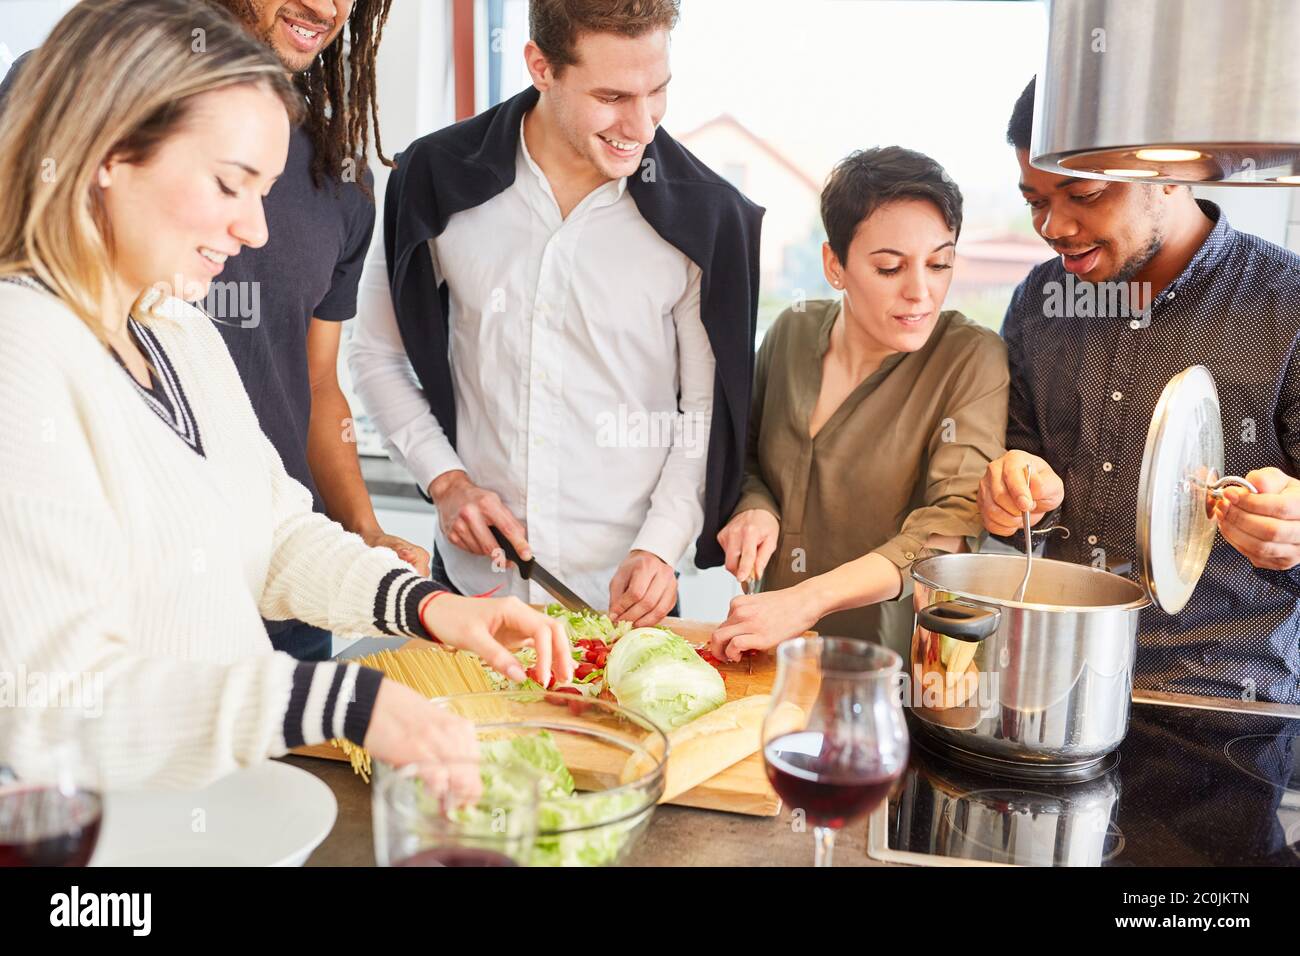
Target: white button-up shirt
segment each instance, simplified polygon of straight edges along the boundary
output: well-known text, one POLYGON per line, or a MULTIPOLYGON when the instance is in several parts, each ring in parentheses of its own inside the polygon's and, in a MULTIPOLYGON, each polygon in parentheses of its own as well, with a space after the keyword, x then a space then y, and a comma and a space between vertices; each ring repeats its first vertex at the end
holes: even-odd
MULTIPOLYGON (((622 179, 602 184, 563 218, 547 178, 528 153, 521 125, 515 182, 489 201, 453 216, 442 234, 430 242, 435 276, 449 288, 450 357, 457 414, 457 446, 454 450, 421 391, 402 344, 392 302, 382 235, 377 234, 361 280, 358 321, 348 360, 353 386, 392 455, 424 488, 447 471, 464 469, 475 484, 495 492, 524 525, 535 557, 594 607, 607 607, 611 577, 631 549, 645 550, 676 566, 700 531, 716 363, 700 315, 701 272, 696 264, 659 236, 640 214, 622 179)), ((491 559, 456 549, 439 527, 435 541, 454 585, 470 594, 496 588, 534 602, 550 600, 542 589, 492 567, 491 559)))

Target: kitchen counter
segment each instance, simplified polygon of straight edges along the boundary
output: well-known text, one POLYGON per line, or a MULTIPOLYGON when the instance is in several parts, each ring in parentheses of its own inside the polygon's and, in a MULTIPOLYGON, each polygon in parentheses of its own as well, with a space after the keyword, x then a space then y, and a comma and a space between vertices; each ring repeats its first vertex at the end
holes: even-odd
MULTIPOLYGON (((627 863, 633 866, 811 866, 814 851, 812 831, 793 832, 788 812, 775 817, 756 817, 663 805, 656 810, 650 825, 627 863)), ((307 866, 374 866, 370 786, 355 775, 348 763, 307 757, 284 757, 284 761, 311 773, 329 785, 338 802, 338 818, 331 833, 309 859, 307 866)), ((864 820, 839 834, 834 860, 836 866, 888 866, 870 859, 866 853, 867 824, 864 820)))
MULTIPOLYGON (((997 861, 1062 865, 1298 865, 1300 855, 1300 707, 1138 691, 1128 737, 1117 754, 1117 765, 1092 781, 1060 787, 1042 781, 1030 784, 972 773, 916 747, 904 780, 878 815, 878 844, 888 838, 885 857, 925 865, 997 861)), ((627 863, 636 866, 807 866, 813 861, 812 832, 794 832, 788 811, 770 819, 665 805, 657 809, 649 827, 627 863)), ((370 789, 344 762, 297 756, 284 759, 324 780, 338 799, 338 818, 330 835, 309 859, 308 866, 373 866, 370 789)), ((835 855, 836 866, 887 866, 867 855, 868 824, 865 819, 839 834, 835 855)))

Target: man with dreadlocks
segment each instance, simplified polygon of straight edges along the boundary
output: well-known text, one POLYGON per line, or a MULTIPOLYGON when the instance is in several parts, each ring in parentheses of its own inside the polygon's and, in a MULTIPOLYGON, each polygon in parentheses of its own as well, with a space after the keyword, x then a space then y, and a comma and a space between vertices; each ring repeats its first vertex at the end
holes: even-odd
POLYGON ((530 39, 523 53, 532 83, 525 91, 471 119, 418 139, 399 157, 385 196, 384 238, 363 275, 357 334, 349 355, 354 384, 390 448, 438 506, 434 576, 469 594, 503 584, 521 599, 547 600, 543 592, 500 572, 494 528, 565 580, 585 601, 637 626, 656 624, 677 604, 675 569, 694 541, 700 568, 722 563, 717 534, 739 498, 752 379, 761 209, 683 148, 659 125, 667 106, 670 32, 678 17, 678 0, 530 0, 530 39))
MULTIPOLYGON (((313 491, 317 507, 372 546, 388 546, 423 573, 429 572, 427 551, 381 530, 362 476, 351 429, 352 414, 336 375, 342 323, 355 315, 358 283, 374 227, 373 177, 367 165, 371 126, 379 159, 384 162, 376 99, 376 54, 392 0, 218 0, 275 52, 307 100, 307 120, 293 132, 285 172, 265 200, 269 243, 231 259, 206 303, 230 349, 263 428, 279 452, 289 473, 313 491), (260 286, 260 321, 216 295, 231 282, 260 286), (346 52, 342 34, 349 33, 346 52)), ((300 622, 267 622, 275 647, 308 659, 330 656, 330 634, 300 622)))
MULTIPOLYGON (((373 177, 366 165, 371 125, 381 160, 375 85, 375 56, 392 0, 215 0, 276 53, 306 99, 308 120, 292 132, 286 169, 263 201, 270 239, 260 248, 248 247, 229 260, 202 305, 221 331, 265 433, 279 452, 288 473, 312 491, 316 507, 373 546, 387 546, 426 575, 429 556, 422 548, 381 531, 362 477, 351 430, 351 413, 336 374, 342 323, 355 315, 358 283, 374 227, 373 177), (350 45, 345 53, 342 32, 348 28, 350 45)), ((298 621, 266 622, 274 646, 302 659, 317 660, 331 656, 331 634, 298 621)), ((232 196, 250 188, 252 173, 232 167, 218 186, 232 196)), ((26 57, 12 66, 0 91, 2 103, 26 57)))

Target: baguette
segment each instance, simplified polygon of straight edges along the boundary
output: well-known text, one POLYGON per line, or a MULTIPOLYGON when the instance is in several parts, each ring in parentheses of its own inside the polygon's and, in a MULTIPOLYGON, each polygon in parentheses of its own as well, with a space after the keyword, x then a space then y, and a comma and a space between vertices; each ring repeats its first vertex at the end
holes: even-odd
MULTIPOLYGON (((672 800, 761 749, 763 722, 771 701, 771 695, 755 695, 734 700, 668 734, 670 749, 665 775, 665 788, 660 803, 672 800)), ((773 734, 799 730, 804 714, 797 705, 785 701, 773 716, 773 734)), ((645 773, 652 763, 646 754, 635 754, 628 758, 620 778, 620 783, 627 783, 645 773)))

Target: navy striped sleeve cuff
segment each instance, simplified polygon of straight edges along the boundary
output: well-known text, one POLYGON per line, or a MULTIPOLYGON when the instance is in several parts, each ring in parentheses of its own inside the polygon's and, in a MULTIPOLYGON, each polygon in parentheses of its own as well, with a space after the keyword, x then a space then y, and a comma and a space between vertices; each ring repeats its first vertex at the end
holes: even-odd
POLYGON ((343 727, 342 737, 359 746, 363 745, 379 690, 384 676, 382 672, 369 668, 357 666, 357 676, 351 700, 348 704, 343 727))
POLYGON ((426 578, 408 570, 394 569, 381 580, 374 602, 374 625, 381 633, 437 641, 436 637, 428 632, 420 620, 419 609, 421 602, 431 594, 439 592, 439 588, 426 578))
POLYGON ((286 748, 318 743, 337 738, 345 738, 359 745, 363 744, 383 676, 381 672, 354 664, 302 662, 295 667, 288 704, 283 721, 283 735, 286 748))

